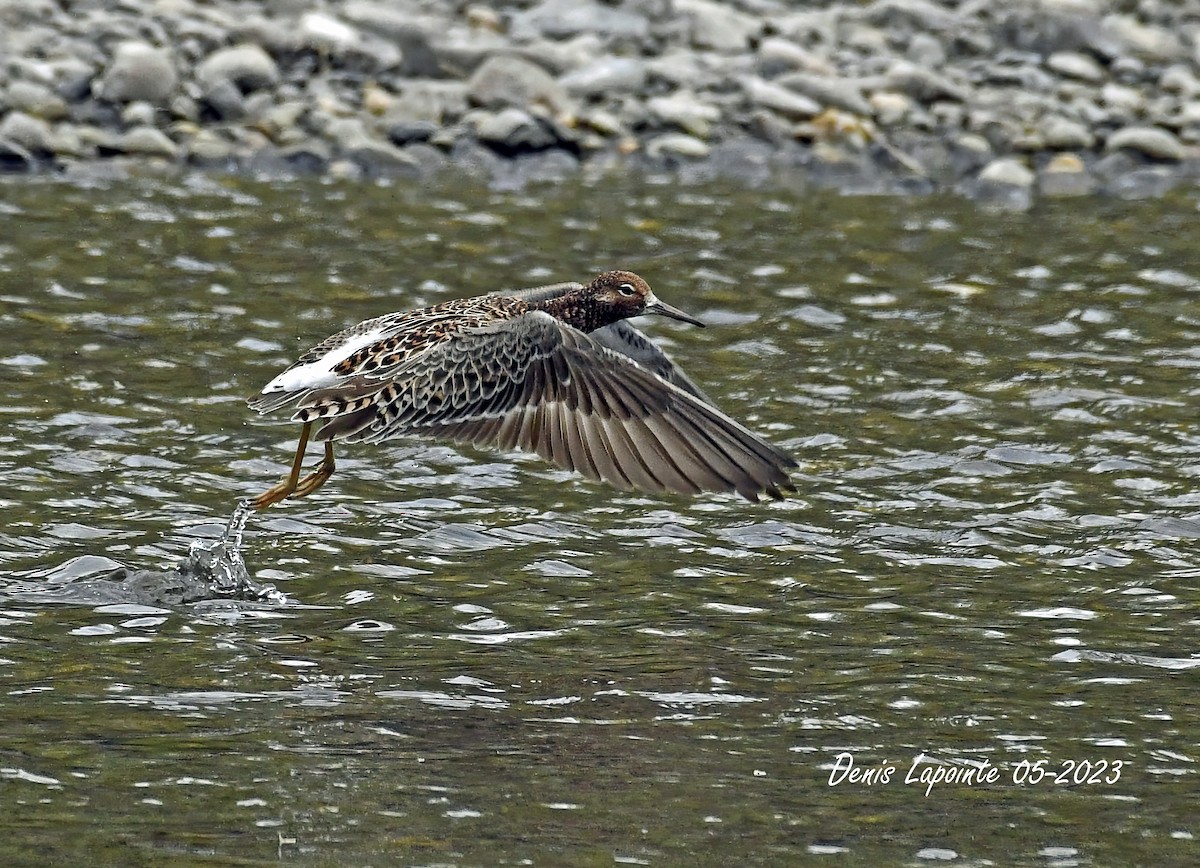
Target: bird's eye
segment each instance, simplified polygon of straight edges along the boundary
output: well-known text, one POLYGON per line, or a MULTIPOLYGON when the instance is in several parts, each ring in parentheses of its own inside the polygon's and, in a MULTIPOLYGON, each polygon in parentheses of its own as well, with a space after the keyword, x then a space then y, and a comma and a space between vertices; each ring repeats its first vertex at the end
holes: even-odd
POLYGON ((618 292, 624 297, 632 297, 636 295, 636 291, 632 284, 627 283, 623 283, 618 286, 618 292))

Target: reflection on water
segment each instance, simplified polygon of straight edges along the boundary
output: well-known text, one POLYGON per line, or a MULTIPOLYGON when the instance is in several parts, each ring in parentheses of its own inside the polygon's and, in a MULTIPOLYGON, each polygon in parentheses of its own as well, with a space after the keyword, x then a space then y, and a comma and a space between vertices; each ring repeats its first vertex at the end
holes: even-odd
POLYGON ((865 863, 950 858, 1068 864, 1181 863, 1194 845, 1194 690, 1200 447, 1195 422, 1200 339, 1192 201, 1050 205, 1035 215, 983 215, 956 201, 807 198, 735 190, 639 185, 502 195, 470 189, 265 184, 202 176, 85 189, 32 178, 5 186, 0 250, 0 364, 8 384, 0 409, 0 675, 9 701, 1 779, 10 826, 1 861, 122 862, 210 856, 314 862, 475 864, 561 856, 575 863, 788 863, 827 853, 865 863), (722 408, 798 456, 797 497, 755 506, 730 497, 662 498, 612 492, 530 459, 406 441, 347 450, 336 477, 315 495, 253 516, 233 505, 277 480, 294 447, 293 432, 253 420, 243 400, 315 339, 374 314, 492 289, 577 278, 619 265, 643 272, 664 299, 707 320, 710 329, 645 323, 722 408), (864 768, 989 761, 1006 776, 986 788, 827 784, 840 752, 864 768), (1124 763, 1115 783, 1015 783, 1022 761, 1124 763))

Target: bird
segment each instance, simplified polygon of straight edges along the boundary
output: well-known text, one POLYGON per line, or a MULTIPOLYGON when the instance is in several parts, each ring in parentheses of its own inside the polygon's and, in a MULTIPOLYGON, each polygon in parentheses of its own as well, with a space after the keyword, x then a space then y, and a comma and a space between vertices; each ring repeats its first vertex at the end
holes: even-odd
POLYGON ((291 419, 302 426, 290 474, 250 502, 259 511, 289 498, 303 498, 320 488, 335 472, 334 442, 375 443, 402 436, 422 436, 478 446, 532 452, 560 467, 625 490, 659 493, 734 492, 756 503, 762 494, 777 500, 796 489, 788 472, 798 465, 793 457, 723 413, 669 357, 626 319, 651 313, 703 327, 705 323, 660 300, 642 277, 628 270, 604 271, 585 284, 570 282, 446 301, 423 309, 390 313, 360 322, 323 340, 271 380, 247 404, 262 415, 291 407, 291 419), (322 441, 325 454, 312 472, 300 478, 309 440, 322 441))

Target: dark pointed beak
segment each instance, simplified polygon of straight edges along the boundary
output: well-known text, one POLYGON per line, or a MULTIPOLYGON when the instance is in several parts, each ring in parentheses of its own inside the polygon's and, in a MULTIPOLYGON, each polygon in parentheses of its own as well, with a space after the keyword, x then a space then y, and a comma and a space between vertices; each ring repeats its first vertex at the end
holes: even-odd
POLYGON ((642 314, 650 314, 661 315, 701 327, 705 327, 704 323, 679 309, 660 301, 657 297, 651 294, 644 309, 642 314))

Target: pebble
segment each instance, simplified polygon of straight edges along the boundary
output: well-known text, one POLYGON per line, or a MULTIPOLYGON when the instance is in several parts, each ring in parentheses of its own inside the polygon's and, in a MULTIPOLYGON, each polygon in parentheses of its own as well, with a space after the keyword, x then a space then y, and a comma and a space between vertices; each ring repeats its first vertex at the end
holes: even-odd
POLYGON ((99 95, 106 99, 119 102, 142 100, 157 103, 165 101, 177 87, 178 79, 170 52, 146 43, 136 42, 124 42, 117 46, 112 59, 100 82, 99 95))
POLYGON ((679 133, 670 133, 662 135, 650 140, 646 147, 646 152, 653 157, 659 157, 665 155, 673 155, 691 158, 703 158, 710 153, 711 147, 700 139, 690 135, 679 133))
POLYGON ((388 174, 423 177, 446 166, 486 176, 498 189, 616 171, 624 163, 676 171, 691 181, 728 177, 756 187, 776 180, 860 191, 957 190, 991 206, 1028 208, 1033 196, 1154 196, 1200 173, 1200 40, 1194 39, 1200 0, 1064 0, 996 5, 979 0, 830 0, 816 5, 769 0, 514 0, 450 4, 411 0, 131 0, 66 7, 51 0, 0 0, 0 171, 70 170, 82 176, 81 161, 110 162, 100 173, 121 176, 138 162, 289 175, 312 171, 349 179, 388 174))
POLYGON ((1136 152, 1150 158, 1171 161, 1183 160, 1187 155, 1186 149, 1175 135, 1163 128, 1143 126, 1129 126, 1118 130, 1111 134, 1105 143, 1105 150, 1111 152, 1123 149, 1136 152))
POLYGON ((271 87, 279 82, 279 73, 276 63, 268 53, 258 45, 243 44, 217 50, 200 63, 196 70, 196 77, 201 86, 210 87, 222 81, 232 82, 243 93, 271 87))
POLYGON ((525 107, 541 103, 556 112, 567 108, 568 100, 565 89, 543 68, 527 60, 513 56, 500 55, 489 58, 471 76, 467 89, 467 95, 474 104, 487 108, 500 108, 508 106, 525 107))
POLYGON ((713 124, 720 119, 721 113, 718 108, 698 98, 695 94, 688 91, 680 91, 669 96, 655 97, 647 101, 647 107, 651 115, 663 124, 676 126, 695 137, 702 138, 707 137, 713 124))
POLYGON ((1096 180, 1086 170, 1084 163, 1075 153, 1062 153, 1054 156, 1038 173, 1037 179, 1039 193, 1044 196, 1057 198, 1081 196, 1093 193, 1097 186, 1096 180))

